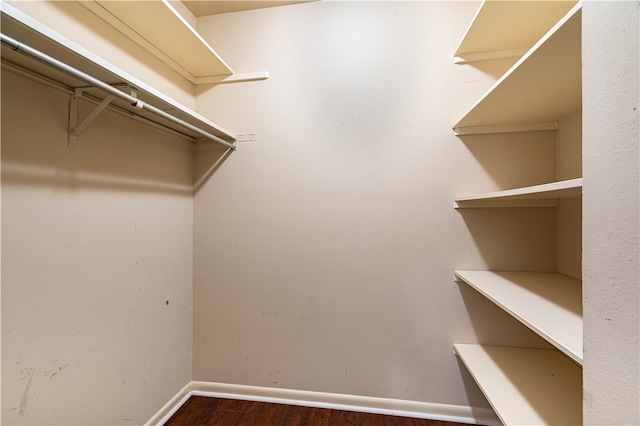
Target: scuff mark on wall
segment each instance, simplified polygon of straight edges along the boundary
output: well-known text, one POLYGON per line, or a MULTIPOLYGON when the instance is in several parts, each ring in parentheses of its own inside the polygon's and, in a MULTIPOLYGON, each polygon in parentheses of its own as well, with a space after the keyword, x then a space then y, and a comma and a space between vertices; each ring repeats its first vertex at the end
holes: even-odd
POLYGON ((23 417, 26 413, 26 410, 29 398, 29 393, 35 371, 32 367, 27 367, 22 370, 20 374, 22 381, 26 380, 27 382, 20 401, 19 410, 19 415, 23 417))
POLYGON ((57 367, 57 369, 54 368, 54 370, 47 370, 44 372, 44 376, 50 378, 50 379, 57 375, 58 373, 63 371, 64 370, 69 367, 69 364, 65 364, 57 367))

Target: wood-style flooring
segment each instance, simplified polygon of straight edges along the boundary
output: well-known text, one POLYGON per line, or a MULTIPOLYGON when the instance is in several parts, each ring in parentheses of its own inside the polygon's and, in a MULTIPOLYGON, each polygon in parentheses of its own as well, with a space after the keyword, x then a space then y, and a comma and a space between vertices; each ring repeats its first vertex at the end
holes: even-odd
POLYGON ((318 426, 323 425, 340 426, 344 425, 373 426, 462 426, 462 424, 450 422, 366 413, 291 405, 196 396, 192 396, 164 425, 169 426, 195 426, 206 425, 229 426, 318 426))

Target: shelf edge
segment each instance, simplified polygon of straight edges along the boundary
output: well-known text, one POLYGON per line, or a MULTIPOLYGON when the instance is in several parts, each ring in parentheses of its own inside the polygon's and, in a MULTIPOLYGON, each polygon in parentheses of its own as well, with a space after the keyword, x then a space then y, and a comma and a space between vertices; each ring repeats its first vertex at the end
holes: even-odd
POLYGON ((548 131, 554 131, 559 129, 559 121, 553 121, 553 122, 531 123, 500 125, 476 126, 470 126, 454 127, 453 129, 456 136, 479 135, 490 134, 513 133, 548 131))
MULTIPOLYGON (((581 177, 573 179, 526 187, 459 197, 454 197, 454 205, 456 208, 467 207, 483 207, 483 203, 498 201, 502 202, 506 208, 512 203, 514 208, 524 206, 514 201, 528 203, 532 206, 545 207, 554 207, 551 205, 541 205, 541 200, 557 200, 561 198, 580 198, 583 179, 581 177)), ((487 205, 487 207, 498 207, 495 204, 491 205, 487 205)))
POLYGON ((481 208, 556 208, 560 205, 557 199, 532 199, 530 200, 464 200, 454 201, 453 206, 456 209, 481 208))
POLYGON ((195 85, 214 84, 212 85, 234 83, 240 82, 259 81, 269 79, 269 71, 263 71, 261 72, 238 73, 230 75, 222 75, 202 77, 196 77, 194 83, 195 85))
POLYGON ((506 59, 522 57, 529 49, 508 49, 510 50, 505 50, 481 52, 461 53, 457 53, 454 57, 454 63, 460 65, 468 64, 472 63, 485 61, 506 59))

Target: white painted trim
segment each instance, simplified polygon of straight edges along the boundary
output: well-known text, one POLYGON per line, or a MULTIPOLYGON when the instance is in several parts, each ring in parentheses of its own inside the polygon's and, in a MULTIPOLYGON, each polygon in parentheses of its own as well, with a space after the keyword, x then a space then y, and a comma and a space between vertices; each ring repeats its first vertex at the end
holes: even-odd
POLYGON ((168 0, 171 5, 177 13, 179 13, 182 17, 192 28, 196 29, 197 25, 197 17, 179 0, 168 0))
POLYGON ((163 425, 184 403, 191 395, 285 404, 352 411, 378 414, 446 421, 470 424, 502 425, 492 409, 414 401, 332 393, 230 384, 210 382, 193 381, 188 385, 149 421, 146 426, 157 425, 163 425))
POLYGON ((192 394, 191 387, 192 389, 192 381, 184 387, 152 417, 145 423, 145 426, 150 426, 163 425, 181 407, 189 398, 192 394))

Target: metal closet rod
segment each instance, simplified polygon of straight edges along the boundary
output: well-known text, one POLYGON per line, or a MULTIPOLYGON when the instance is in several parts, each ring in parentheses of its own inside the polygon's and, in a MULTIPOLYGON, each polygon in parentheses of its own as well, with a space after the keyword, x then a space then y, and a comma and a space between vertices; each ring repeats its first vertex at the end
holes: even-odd
POLYGON ((121 91, 102 81, 48 55, 14 39, 0 32, 1 43, 6 46, 17 52, 30 57, 62 71, 90 85, 127 102, 137 108, 146 110, 167 120, 190 130, 205 138, 209 139, 234 150, 236 149, 236 145, 228 142, 193 125, 184 121, 121 91))

